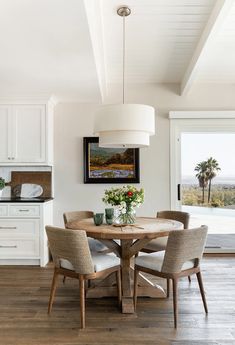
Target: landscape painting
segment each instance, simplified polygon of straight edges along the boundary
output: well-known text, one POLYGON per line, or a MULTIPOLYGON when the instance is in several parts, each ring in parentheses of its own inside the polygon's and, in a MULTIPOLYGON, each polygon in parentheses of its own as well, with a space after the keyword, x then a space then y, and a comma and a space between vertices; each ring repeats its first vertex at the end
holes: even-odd
POLYGON ((129 148, 103 148, 99 147, 98 137, 84 137, 84 183, 139 183, 139 149, 129 148))

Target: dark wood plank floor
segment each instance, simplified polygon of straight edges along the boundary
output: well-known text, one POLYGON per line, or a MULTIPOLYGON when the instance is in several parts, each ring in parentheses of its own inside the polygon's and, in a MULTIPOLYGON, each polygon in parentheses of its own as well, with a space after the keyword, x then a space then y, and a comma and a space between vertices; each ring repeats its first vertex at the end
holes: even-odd
POLYGON ((137 314, 131 315, 122 315, 117 306, 116 299, 108 298, 92 300, 87 300, 87 308, 86 312, 87 328, 79 331, 79 314, 78 283, 68 278, 64 286, 61 280, 51 317, 47 315, 47 306, 52 273, 52 265, 47 268, 27 267, 0 267, 0 345, 7 345, 63 345, 117 344, 124 345, 140 344, 177 345, 235 345, 235 257, 205 257, 203 264, 203 274, 209 309, 209 316, 205 317, 195 277, 190 286, 186 278, 181 281, 179 289, 179 324, 177 332, 173 327, 172 300, 161 300, 145 298, 139 298, 137 314))

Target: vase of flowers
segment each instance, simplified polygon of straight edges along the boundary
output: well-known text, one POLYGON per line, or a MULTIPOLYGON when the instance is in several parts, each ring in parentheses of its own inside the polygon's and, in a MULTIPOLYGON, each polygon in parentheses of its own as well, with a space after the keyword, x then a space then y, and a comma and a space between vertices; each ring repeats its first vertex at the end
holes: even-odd
POLYGON ((115 220, 115 222, 123 225, 126 224, 131 224, 135 223, 135 208, 140 206, 144 201, 144 191, 142 188, 139 190, 133 186, 128 185, 120 188, 112 188, 108 190, 105 190, 105 194, 102 200, 107 204, 109 204, 113 206, 117 206, 118 211, 118 215, 115 220))

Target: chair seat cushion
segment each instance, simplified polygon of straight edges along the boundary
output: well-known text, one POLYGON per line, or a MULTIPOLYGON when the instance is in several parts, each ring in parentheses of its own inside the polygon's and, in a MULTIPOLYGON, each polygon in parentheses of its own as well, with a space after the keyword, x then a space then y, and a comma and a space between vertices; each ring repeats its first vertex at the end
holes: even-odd
POLYGON ((144 248, 152 251, 157 251, 155 252, 161 251, 166 249, 167 242, 168 240, 168 236, 163 236, 165 237, 160 237, 156 239, 150 241, 144 248))
POLYGON ((88 241, 90 250, 92 252, 101 252, 108 249, 103 243, 98 240, 91 238, 88 237, 88 241))
MULTIPOLYGON (((91 253, 94 266, 94 270, 95 272, 99 272, 112 267, 120 265, 120 259, 113 253, 108 254, 96 253, 91 253)), ((64 259, 60 259, 60 264, 61 268, 63 268, 74 271, 74 268, 72 264, 68 260, 64 259)))
POLYGON ((73 271, 74 271, 73 265, 70 263, 71 262, 65 259, 60 259, 60 264, 61 268, 67 269, 73 271))
POLYGON ((120 259, 113 253, 108 254, 96 253, 92 253, 92 258, 94 265, 94 271, 97 272, 110 268, 116 266, 120 265, 120 259))
MULTIPOLYGON (((159 252, 147 254, 140 253, 140 255, 136 258, 135 263, 140 266, 153 270, 161 272, 162 268, 163 261, 165 253, 165 251, 159 251, 159 252)), ((191 260, 184 263, 181 270, 184 270, 189 269, 194 267, 194 262, 195 261, 191 260)))

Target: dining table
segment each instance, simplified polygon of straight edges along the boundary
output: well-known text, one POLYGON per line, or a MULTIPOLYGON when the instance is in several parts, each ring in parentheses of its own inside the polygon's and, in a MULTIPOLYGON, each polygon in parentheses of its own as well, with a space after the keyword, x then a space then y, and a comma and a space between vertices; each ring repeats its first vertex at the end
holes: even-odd
MULTIPOLYGON (((142 217, 137 217, 135 224, 124 225, 118 224, 109 225, 103 224, 96 226, 92 218, 76 221, 68 222, 67 228, 75 230, 82 230, 86 231, 88 237, 91 237, 100 241, 101 242, 120 258, 121 265, 122 287, 122 313, 134 313, 132 281, 133 269, 131 262, 132 262, 132 258, 152 240, 161 237, 168 236, 170 232, 174 230, 183 229, 183 224, 179 221, 158 218, 142 217)), ((167 296, 163 288, 159 284, 154 284, 144 276, 141 276, 139 280, 140 287, 138 290, 138 294, 144 296, 163 298, 167 296)), ((100 290, 103 290, 103 293, 108 295, 108 287, 105 289, 103 285, 102 289, 97 289, 97 295, 94 288, 93 290, 93 297, 96 297, 100 296, 100 290)), ((112 290, 111 285, 109 290, 112 290)))

